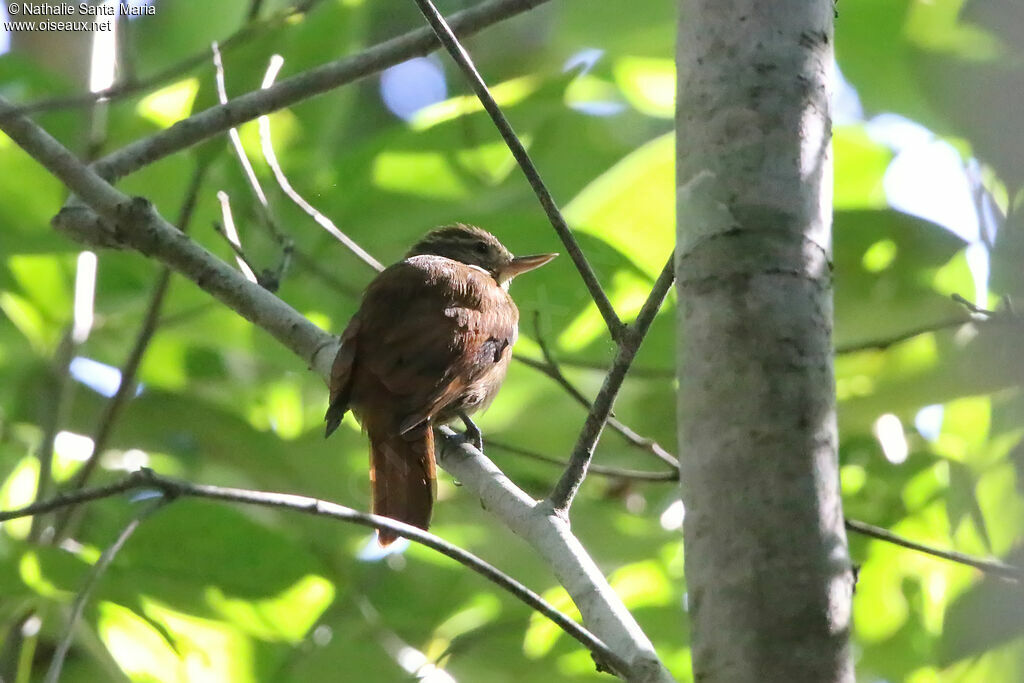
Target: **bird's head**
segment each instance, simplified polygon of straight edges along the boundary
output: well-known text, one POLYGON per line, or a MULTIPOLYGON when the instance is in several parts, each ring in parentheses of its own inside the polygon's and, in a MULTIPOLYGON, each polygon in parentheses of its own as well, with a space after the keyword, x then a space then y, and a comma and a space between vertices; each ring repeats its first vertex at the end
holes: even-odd
POLYGON ((469 265, 478 267, 489 273, 500 285, 505 286, 517 275, 544 265, 558 255, 551 253, 516 257, 493 235, 479 228, 463 224, 455 224, 433 230, 416 243, 405 257, 421 255, 435 255, 445 257, 469 265))

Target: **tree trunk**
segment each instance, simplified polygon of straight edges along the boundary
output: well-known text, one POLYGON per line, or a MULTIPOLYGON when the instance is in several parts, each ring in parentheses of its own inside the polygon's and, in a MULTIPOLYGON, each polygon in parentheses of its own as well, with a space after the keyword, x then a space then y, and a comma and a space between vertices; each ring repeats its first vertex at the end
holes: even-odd
POLYGON ((695 680, 705 683, 854 681, 848 643, 853 578, 847 550, 839 492, 831 330, 830 238, 831 184, 829 86, 832 70, 832 1, 682 0, 678 50, 678 255, 681 489, 686 511, 684 530, 695 680))

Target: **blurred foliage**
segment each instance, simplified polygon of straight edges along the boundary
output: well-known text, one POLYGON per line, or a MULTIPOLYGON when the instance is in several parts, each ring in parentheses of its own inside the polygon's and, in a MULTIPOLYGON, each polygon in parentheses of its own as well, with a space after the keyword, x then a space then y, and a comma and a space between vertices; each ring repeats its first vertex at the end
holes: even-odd
MULTIPOLYGON (((588 655, 549 623, 463 568, 420 547, 379 559, 365 530, 296 515, 182 500, 143 523, 98 585, 65 668, 64 681, 399 681, 433 661, 461 681, 536 681, 598 679, 588 655)), ((967 313, 948 296, 974 292, 966 241, 939 226, 889 209, 884 180, 896 153, 857 119, 835 128, 835 232, 836 338, 843 488, 848 514, 932 545, 1024 563, 1024 405, 1019 326, 996 322, 961 324, 967 313), (882 414, 895 414, 905 426, 906 459, 891 463, 872 429, 882 414)), ((566 0, 547 4, 466 41, 623 316, 634 315, 672 246, 674 219, 672 114, 674 3, 566 0)), ((174 280, 140 372, 142 387, 114 428, 98 479, 109 480, 139 463, 197 481, 299 493, 367 507, 365 441, 351 420, 326 443, 320 436, 326 389, 302 364, 265 335, 180 278, 174 280)), ((388 263, 431 226, 459 220, 486 226, 516 252, 558 251, 559 244, 510 156, 448 59, 429 60, 446 75, 447 98, 403 122, 384 106, 377 76, 271 115, 276 151, 293 186, 371 253, 388 263)), ((1024 180, 1022 11, 1018 0, 851 0, 838 3, 836 46, 839 66, 859 95, 866 117, 893 112, 921 124, 981 167, 979 191, 1004 215, 1024 180)), ((855 650, 860 681, 1007 683, 1024 679, 1024 599, 1020 587, 883 543, 851 537, 851 551, 861 570, 855 601, 855 650)), ((0 499, 7 508, 33 499, 39 448, 55 407, 52 362, 71 320, 77 247, 48 228, 66 193, 45 171, 0 135, 0 499)), ((681 682, 690 679, 681 543, 669 513, 676 487, 590 477, 575 507, 574 527, 681 682)), ((78 586, 140 502, 109 500, 91 505, 74 543, 58 549, 29 542, 26 522, 7 523, 0 532, 0 634, 24 633, 20 651, 0 650, 0 672, 35 661, 30 680, 40 679, 78 586), (30 613, 42 619, 38 629, 21 626, 30 613)), ((412 3, 322 0, 296 15, 284 0, 266 1, 247 40, 224 46, 229 94, 256 89, 271 53, 285 56, 284 77, 421 25, 412 3)), ((232 254, 211 226, 220 219, 216 191, 228 192, 247 253, 259 268, 278 262, 277 246, 262 229, 249 187, 223 137, 145 168, 120 183, 175 217, 198 165, 207 169, 191 228, 194 238, 226 260, 232 254)), ((261 156, 254 122, 239 131, 282 225, 298 251, 278 294, 315 322, 339 333, 373 273, 280 194, 261 156)), ((539 358, 533 316, 571 379, 592 396, 614 349, 569 260, 564 257, 513 286, 524 320, 519 352, 539 358)), ((516 363, 503 392, 480 423, 488 437, 551 455, 569 454, 583 410, 543 375, 516 363)), ((133 69, 145 78, 248 25, 249 4, 238 0, 196 6, 157 0, 155 15, 128 23, 133 69)), ((78 355, 121 367, 148 307, 158 267, 138 254, 101 253, 96 288, 96 325, 78 355)), ((568 599, 539 562, 449 478, 441 477, 434 531, 496 564, 571 612, 568 599)), ((674 426, 674 302, 669 299, 615 408, 619 419, 672 450, 674 426)), ((103 148, 110 151, 216 102, 211 65, 207 63, 110 105, 103 148)), ((41 66, 31 41, 0 57, 0 92, 21 102, 82 89, 68 77, 41 66)), ((990 277, 992 295, 1024 292, 1024 230, 1019 211, 989 233, 990 277)), ((60 430, 93 436, 106 398, 74 380, 60 430)), ((543 496, 558 470, 491 447, 490 454, 527 492, 543 496)), ((84 150, 89 123, 80 110, 38 114, 39 123, 72 149, 84 150)), ((659 464, 609 431, 598 448, 598 463, 652 469, 659 464)), ((82 464, 83 451, 68 434, 57 441, 55 476, 65 483, 82 464)))

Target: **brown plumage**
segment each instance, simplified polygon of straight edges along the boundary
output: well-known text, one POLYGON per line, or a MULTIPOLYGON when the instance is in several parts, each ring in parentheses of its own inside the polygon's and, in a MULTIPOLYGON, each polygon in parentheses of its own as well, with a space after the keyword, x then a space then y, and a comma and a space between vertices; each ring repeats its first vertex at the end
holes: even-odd
MULTIPOLYGON (((486 407, 495 396, 505 376, 517 334, 518 310, 507 291, 508 283, 516 275, 549 262, 554 253, 515 258, 494 236, 476 227, 457 224, 432 231, 412 248, 404 260, 385 269, 368 286, 360 308, 345 329, 332 371, 326 435, 333 433, 349 408, 359 418, 370 440, 370 472, 373 494, 373 512, 426 529, 431 515, 435 482, 433 426, 486 407)), ((378 540, 385 546, 398 536, 382 530, 378 540)))

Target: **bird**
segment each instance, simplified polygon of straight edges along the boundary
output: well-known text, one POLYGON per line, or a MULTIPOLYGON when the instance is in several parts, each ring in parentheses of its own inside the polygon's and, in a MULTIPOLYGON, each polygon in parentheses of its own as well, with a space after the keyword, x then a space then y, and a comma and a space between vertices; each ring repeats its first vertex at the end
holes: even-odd
MULTIPOLYGON (((433 428, 461 417, 466 427, 466 435, 482 450, 482 436, 469 415, 488 407, 504 380, 518 334, 519 311, 507 290, 512 278, 550 262, 558 254, 548 253, 515 257, 494 235, 478 227, 457 223, 432 230, 411 247, 403 260, 384 269, 367 286, 359 308, 343 331, 329 380, 330 401, 326 416, 326 437, 335 431, 349 409, 359 420, 370 444, 370 474, 373 513, 428 530, 435 492, 435 461, 433 428)), ((400 534, 379 528, 378 543, 385 548, 400 534)))

